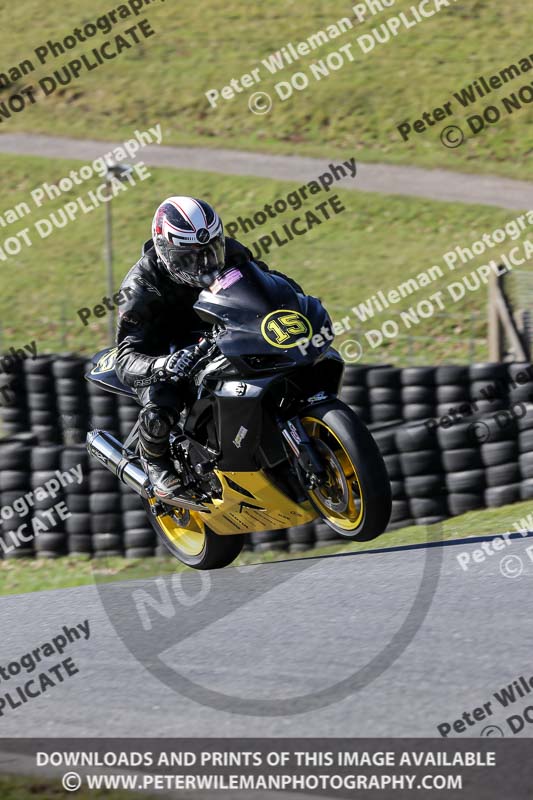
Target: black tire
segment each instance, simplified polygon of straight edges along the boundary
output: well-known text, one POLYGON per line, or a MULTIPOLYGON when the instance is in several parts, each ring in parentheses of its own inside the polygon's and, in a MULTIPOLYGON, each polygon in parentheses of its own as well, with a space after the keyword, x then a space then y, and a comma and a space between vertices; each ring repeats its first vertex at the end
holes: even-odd
POLYGON ((343 537, 342 537, 325 522, 320 519, 315 521, 314 525, 314 529, 316 544, 317 547, 323 546, 324 544, 328 545, 333 544, 345 544, 347 540, 343 537))
POLYGON ((486 506, 490 508, 513 504, 520 500, 520 492, 521 488, 520 483, 510 484, 512 485, 493 487, 486 489, 484 496, 486 506))
POLYGON ((364 406, 368 404, 368 392, 365 386, 346 386, 342 388, 340 395, 342 401, 349 405, 359 405, 364 406))
POLYGON ((529 362, 515 362, 507 365, 507 370, 509 379, 514 382, 520 385, 525 385, 530 384, 533 380, 533 365, 529 362))
POLYGON ((64 521, 65 530, 70 536, 75 535, 91 536, 91 515, 88 513, 71 513, 69 517, 64 521))
POLYGON ((89 498, 89 506, 90 512, 94 514, 117 513, 120 508, 120 495, 118 492, 100 493, 96 494, 91 494, 89 498))
POLYGON ((371 368, 367 374, 367 385, 371 388, 379 387, 394 388, 400 386, 401 369, 388 367, 383 368, 371 368))
POLYGON ((484 506, 484 497, 481 493, 449 493, 447 500, 449 509, 451 516, 458 516, 465 513, 485 507, 484 506))
MULTIPOLYGON (((514 462, 510 462, 496 466, 486 468, 485 472, 487 488, 509 485, 520 482, 520 467, 518 463, 514 462)), ((521 477, 533 477, 533 470, 531 475, 524 475, 521 477)))
POLYGON ((439 427, 437 433, 438 442, 442 450, 452 450, 466 448, 474 445, 478 442, 475 429, 473 428, 474 422, 461 422, 449 427, 439 427))
POLYGON ((506 365, 499 362, 484 362, 482 363, 475 363, 469 366, 469 377, 471 382, 482 381, 486 383, 492 383, 500 380, 507 381, 507 370, 506 365))
POLYGON ((442 452, 442 459, 444 467, 447 472, 459 472, 469 470, 481 469, 482 465, 479 449, 466 447, 460 449, 450 450, 442 452))
POLYGON ((106 469, 92 469, 89 475, 89 486, 91 494, 106 493, 114 493, 118 491, 119 479, 106 469))
POLYGON ((57 380, 67 379, 76 380, 80 384, 83 379, 85 371, 85 360, 74 355, 57 356, 52 365, 52 373, 57 380))
POLYGON ((390 482, 391 490, 391 494, 393 499, 405 499, 405 486, 403 480, 395 480, 390 482))
POLYGON ((147 525, 146 514, 142 507, 140 510, 127 511, 123 513, 122 517, 123 517, 124 530, 143 528, 147 525))
POLYGON ((123 543, 121 534, 109 532, 101 532, 92 534, 92 543, 95 554, 100 553, 105 553, 109 555, 113 554, 122 555, 123 549, 123 543))
POLYGON ((435 405, 436 401, 435 397, 436 397, 434 388, 431 386, 407 385, 402 388, 401 393, 402 401, 404 405, 416 404, 435 405))
POLYGON ((50 446, 37 446, 32 449, 30 462, 32 471, 51 470, 57 470, 60 466, 60 461, 61 447, 57 445, 52 445, 50 446))
POLYGON ((446 475, 446 485, 450 493, 478 493, 485 488, 485 471, 482 469, 473 469, 454 473, 446 475))
POLYGON ((0 442, 0 471, 10 470, 21 471, 29 470, 30 466, 30 457, 31 451, 29 447, 21 443, 13 441, 0 442))
POLYGON ((183 563, 195 569, 202 570, 218 569, 229 565, 238 557, 245 541, 245 536, 241 534, 231 535, 217 535, 206 526, 203 547, 200 553, 196 555, 190 555, 170 541, 158 524, 157 519, 151 512, 149 502, 143 498, 143 504, 147 513, 147 517, 159 540, 168 552, 183 563))
POLYGON ((121 494, 121 508, 122 512, 137 511, 141 511, 144 515, 144 509, 141 497, 132 490, 125 492, 121 489, 120 496, 121 494))
POLYGON ((416 519, 431 517, 446 517, 450 515, 448 506, 447 497, 444 496, 440 497, 414 498, 409 500, 410 517, 416 519))
POLYGON ((403 406, 403 417, 406 421, 411 422, 421 421, 433 418, 435 410, 434 405, 426 404, 408 404, 403 406))
POLYGON ((420 450, 432 450, 438 448, 438 442, 435 430, 430 426, 423 424, 417 425, 405 425, 397 430, 395 436, 397 449, 401 452, 416 452, 420 450))
POLYGON ((380 404, 382 403, 372 405, 370 411, 372 422, 388 422, 402 419, 402 406, 399 404, 380 404))
POLYGON ((85 388, 83 383, 77 378, 68 377, 70 378, 58 378, 55 382, 55 388, 58 395, 69 396, 76 396, 80 398, 85 398, 85 388))
POLYGON ((91 529, 93 536, 101 534, 110 535, 120 535, 122 528, 122 521, 120 513, 105 513, 103 514, 93 514, 91 520, 91 529))
MULTIPOLYGON (((151 526, 136 529, 132 529, 125 532, 123 538, 124 547, 127 549, 136 548, 149 548, 155 550, 157 539, 156 535, 151 526)), ((143 511, 144 519, 142 524, 146 525, 149 524, 143 511)))
POLYGON ((116 416, 117 406, 115 399, 113 395, 102 395, 98 396, 90 396, 90 410, 93 415, 116 416))
POLYGON ((61 470, 66 471, 79 465, 82 466, 84 474, 88 472, 89 459, 87 451, 84 446, 78 446, 76 447, 69 447, 63 448, 61 455, 61 470))
MULTIPOLYGON (((350 409, 339 401, 312 407, 302 413, 302 417, 317 421, 318 430, 327 430, 340 443, 355 470, 363 501, 361 512, 362 516, 355 529, 348 531, 329 519, 325 521, 340 535, 356 541, 368 541, 375 538, 385 531, 390 518, 392 503, 389 479, 384 460, 372 436, 364 424, 350 409)), ((315 509, 323 519, 324 514, 312 493, 308 494, 315 509)))
POLYGON ((54 412, 55 406, 55 399, 53 395, 46 393, 33 393, 28 396, 28 407, 33 410, 54 412))
POLYGON ((7 491, 20 490, 23 492, 27 490, 30 486, 30 474, 28 471, 16 470, 3 470, 0 474, 0 491, 7 491))
POLYGON ((469 383, 469 368, 465 366, 446 365, 446 366, 437 367, 435 375, 435 381, 437 385, 451 385, 456 384, 460 385, 469 383))
POLYGON ((23 361, 23 366, 25 374, 40 374, 51 375, 52 364, 52 360, 51 356, 44 355, 39 355, 34 359, 23 361))
POLYGON ((490 442, 481 445, 480 451, 482 462, 486 467, 492 467, 512 461, 518 460, 518 448, 516 442, 512 441, 504 441, 502 442, 490 442))
POLYGON ((54 383, 51 375, 31 374, 27 374, 25 381, 26 389, 28 393, 50 393, 54 391, 54 383))
POLYGON ((383 459, 385 466, 389 482, 392 480, 397 480, 402 478, 403 476, 400 457, 398 454, 390 454, 392 455, 383 456, 383 459))
POLYGON ((69 554, 74 555, 90 555, 93 553, 92 538, 90 535, 69 535, 67 545, 69 554))
POLYGON ((371 405, 382 404, 400 405, 401 395, 397 388, 376 387, 374 388, 370 388, 368 392, 368 397, 371 405))
POLYGON ((400 521, 409 517, 410 515, 409 508, 409 504, 407 500, 393 500, 390 521, 392 523, 400 521))
POLYGON ((405 478, 405 489, 407 497, 412 498, 420 498, 440 496, 446 493, 445 474, 436 474, 434 475, 429 475, 409 477, 405 478))
POLYGON ((287 538, 290 545, 299 544, 305 544, 308 548, 315 542, 315 532, 313 523, 308 523, 303 525, 287 529, 287 538))
POLYGON ((533 451, 533 429, 528 431, 521 431, 518 438, 519 449, 522 454, 526 454, 533 451))
POLYGON ((436 371, 434 367, 410 367, 402 369, 401 373, 401 382, 402 386, 408 386, 427 387, 435 385, 435 373, 436 371))
POLYGON ((533 430, 533 404, 524 404, 523 408, 516 409, 518 420, 518 428, 520 431, 533 430))
POLYGON ((533 479, 528 479, 521 482, 520 487, 520 500, 524 501, 533 499, 533 479))
POLYGON ((468 402, 470 398, 469 389, 468 385, 463 385, 439 385, 436 390, 436 400, 438 405, 447 405, 445 404, 455 405, 468 402))
POLYGON ((65 501, 69 511, 73 514, 82 514, 89 513, 89 494, 68 494, 65 501))
POLYGON ((435 450, 421 450, 417 452, 409 452, 401 453, 400 457, 401 469, 403 476, 409 476, 424 475, 429 473, 433 474, 442 471, 442 465, 439 451, 435 450))
POLYGON ((346 365, 344 370, 343 381, 343 386, 366 386, 366 373, 369 371, 370 367, 363 365, 346 365))
POLYGON ((525 453, 519 456, 519 465, 521 473, 522 479, 526 479, 533 478, 533 453, 525 453))
POLYGON ((372 436, 378 447, 382 455, 396 454, 397 452, 395 440, 396 430, 394 427, 378 430, 372 430, 371 432, 372 436))

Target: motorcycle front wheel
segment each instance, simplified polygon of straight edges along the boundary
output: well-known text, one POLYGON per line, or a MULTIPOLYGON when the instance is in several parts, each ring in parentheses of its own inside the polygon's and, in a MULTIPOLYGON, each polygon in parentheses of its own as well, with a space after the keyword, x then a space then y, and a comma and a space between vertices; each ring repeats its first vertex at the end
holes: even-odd
POLYGON ((173 556, 186 565, 197 570, 208 570, 222 568, 232 563, 239 555, 244 544, 244 535, 218 535, 213 532, 200 520, 195 512, 191 512, 188 516, 184 516, 180 511, 169 507, 167 513, 155 516, 152 512, 150 501, 143 499, 143 504, 152 526, 159 539, 173 556))
POLYGON ((390 483, 385 465, 376 443, 365 425, 350 408, 340 401, 335 402, 311 407, 302 413, 301 421, 311 441, 325 468, 326 479, 322 485, 310 486, 304 475, 300 475, 311 503, 322 519, 334 530, 341 535, 356 541, 370 541, 385 531, 390 519, 392 504, 390 483))

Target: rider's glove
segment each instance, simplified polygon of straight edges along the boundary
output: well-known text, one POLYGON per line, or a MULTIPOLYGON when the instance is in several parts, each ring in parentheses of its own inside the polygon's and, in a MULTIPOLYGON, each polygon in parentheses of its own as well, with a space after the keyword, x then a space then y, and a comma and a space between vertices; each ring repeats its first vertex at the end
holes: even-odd
POLYGON ((177 352, 169 356, 159 359, 155 363, 153 373, 156 376, 162 381, 177 383, 187 378, 196 362, 197 358, 190 350, 184 349, 177 352))

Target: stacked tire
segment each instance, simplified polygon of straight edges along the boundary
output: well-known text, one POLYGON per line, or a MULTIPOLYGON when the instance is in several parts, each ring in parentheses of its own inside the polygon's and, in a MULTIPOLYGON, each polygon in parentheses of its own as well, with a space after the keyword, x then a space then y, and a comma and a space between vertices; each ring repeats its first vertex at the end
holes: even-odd
POLYGON ((396 433, 399 426, 394 425, 378 430, 373 430, 372 435, 377 444, 386 466, 388 472, 392 496, 392 507, 391 518, 386 531, 391 531, 411 525, 414 521, 411 516, 407 497, 405 493, 405 485, 401 465, 400 457, 396 443, 396 433))
POLYGON ((458 416, 470 415, 471 411, 470 404, 470 375, 468 366, 449 365, 438 367, 435 372, 436 389, 435 394, 437 403, 436 413, 439 418, 448 416, 457 421, 458 416))
POLYGON ((124 547, 122 526, 121 495, 120 482, 108 469, 92 457, 89 461, 89 486, 90 490, 89 503, 89 508, 91 519, 92 544, 94 557, 98 558, 124 555, 124 547))
POLYGON ((438 440, 434 430, 426 425, 410 424, 402 427, 396 432, 396 443, 400 456, 401 469, 404 476, 406 494, 408 499, 409 515, 417 525, 430 525, 440 522, 449 516, 446 494, 446 484, 444 470, 438 440))
POLYGON ((420 421, 435 416, 436 410, 435 367, 411 367, 401 370, 401 390, 402 416, 405 421, 420 421))
POLYGON ((533 404, 529 403, 524 405, 525 412, 518 420, 518 446, 521 475, 520 498, 525 501, 533 499, 533 469, 532 465, 533 447, 533 404))
POLYGON ((393 367, 380 367, 371 369, 367 373, 367 383, 372 423, 383 423, 402 420, 401 387, 401 370, 393 367))
POLYGON ((286 530, 266 530, 250 534, 253 551, 259 553, 271 551, 278 552, 287 552, 288 548, 288 542, 286 530))
POLYGON ((442 425, 438 428, 437 435, 439 446, 442 452, 442 460, 448 497, 447 502, 450 516, 455 516, 484 507, 484 499, 485 477, 479 449, 479 441, 476 431, 471 422, 457 422, 451 425, 442 425))
POLYGON ((85 370, 85 363, 83 359, 69 354, 57 356, 52 365, 52 373, 54 377, 58 420, 60 425, 61 439, 64 445, 69 446, 83 443, 86 437, 89 416, 87 388, 84 378, 85 370))
POLYGON ((370 422, 370 410, 368 389, 366 383, 366 374, 369 368, 362 366, 347 366, 344 373, 343 382, 340 394, 340 399, 345 403, 365 422, 370 422))
POLYGON ((26 434, 22 434, 0 441, 0 535, 1 539, 0 550, 2 558, 8 559, 31 558, 34 554, 34 543, 32 538, 29 542, 23 542, 15 535, 22 525, 26 525, 24 532, 30 539, 31 531, 32 511, 25 513, 24 506, 20 505, 20 498, 30 492, 31 482, 31 469, 30 460, 32 447, 35 443, 35 438, 26 434))
POLYGON ((74 445, 63 448, 61 456, 61 470, 65 473, 75 469, 81 469, 82 481, 65 485, 65 502, 69 512, 69 516, 65 523, 65 528, 68 535, 68 554, 76 555, 93 556, 92 529, 92 516, 90 510, 90 492, 89 459, 85 445, 74 445))
POLYGON ((34 542, 36 558, 58 558, 68 553, 68 534, 66 528, 66 515, 63 510, 66 506, 66 481, 62 478, 61 469, 62 446, 56 444, 34 446, 31 452, 31 488, 35 494, 33 500, 34 505, 33 522, 36 536, 34 542), (36 490, 49 486, 48 492, 44 493, 36 490))
POLYGON ((50 444, 59 444, 61 440, 61 432, 58 417, 54 380, 52 371, 53 357, 44 355, 24 362, 25 381, 29 414, 29 424, 31 432, 35 434, 39 443, 43 445, 50 444))
POLYGON ((2 422, 1 428, 4 436, 12 436, 28 430, 30 424, 23 366, 22 362, 17 361, 10 365, 6 364, 7 371, 0 373, 0 415, 2 422))
POLYGON ((287 534, 288 548, 290 553, 299 553, 312 549, 315 543, 315 530, 313 522, 287 529, 287 534))
POLYGON ((509 411, 500 411, 480 419, 475 425, 482 432, 481 454, 484 470, 486 486, 483 505, 489 508, 493 508, 517 502, 520 498, 520 467, 518 461, 518 431, 516 421, 509 411))
POLYGON ((473 413, 492 413, 507 407, 509 389, 507 367, 504 363, 477 363, 469 366, 470 393, 472 404, 473 413))

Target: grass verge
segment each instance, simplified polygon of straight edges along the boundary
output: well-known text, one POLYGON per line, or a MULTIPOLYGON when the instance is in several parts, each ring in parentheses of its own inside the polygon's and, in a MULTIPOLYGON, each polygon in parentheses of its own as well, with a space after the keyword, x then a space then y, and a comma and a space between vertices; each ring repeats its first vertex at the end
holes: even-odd
MULTIPOLYGON (((0 797, 4 800, 34 800, 34 798, 43 798, 43 800, 66 800, 73 797, 72 792, 68 792, 62 788, 60 780, 55 781, 45 778, 24 776, 0 775, 0 797)), ((76 800, 91 800, 96 799, 105 800, 110 797, 110 791, 102 789, 87 790, 83 788, 75 793, 76 800)), ((138 797, 137 793, 113 790, 112 795, 116 800, 130 800, 134 797, 138 797)), ((154 795, 143 795, 146 800, 154 800, 154 795)))
MULTIPOLYGON (((320 296, 335 321, 347 316, 351 327, 345 338, 360 338, 364 348, 363 361, 393 360, 432 363, 453 354, 453 360, 482 360, 487 356, 485 308, 488 297, 485 283, 456 302, 446 290, 450 281, 459 282, 478 266, 518 245, 521 254, 522 240, 508 241, 450 272, 442 256, 457 246, 466 247, 519 214, 492 208, 441 203, 341 190, 338 194, 346 210, 321 223, 305 234, 263 256, 267 263, 294 276, 310 294, 320 296), (441 289, 445 291, 446 309, 439 318, 423 318, 409 329, 401 324, 400 337, 389 339, 375 349, 367 345, 364 333, 441 289), (351 309, 381 289, 386 293, 435 266, 440 265, 442 277, 405 295, 400 302, 363 324, 351 309)), ((27 227, 32 245, 0 264, 4 274, 0 303, 0 317, 3 333, 0 351, 36 340, 39 352, 76 351, 91 354, 106 345, 107 318, 91 317, 85 326, 77 313, 82 307, 93 308, 107 295, 103 250, 106 210, 101 206, 41 239, 36 224, 78 197, 73 191, 36 209, 29 192, 43 182, 55 183, 81 163, 69 161, 0 156, 0 163, 5 185, 10 186, 9 207, 28 201, 30 213, 2 230, 2 240, 27 227)), ((139 258, 141 244, 149 237, 152 215, 161 199, 172 194, 188 194, 212 200, 226 222, 250 216, 296 189, 302 184, 184 171, 152 169, 150 178, 120 193, 113 203, 115 263, 114 276, 117 289, 130 266, 139 258)), ((236 236, 251 248, 260 237, 274 229, 283 237, 283 226, 328 198, 323 192, 311 198, 297 211, 291 209, 253 232, 236 236)), ((96 189, 101 180, 96 178, 77 188, 80 196, 96 189)))
MULTIPOLYGON (((401 0, 360 24, 347 4, 338 0, 293 0, 285 3, 244 4, 241 0, 206 0, 201 6, 155 2, 143 11, 156 34, 94 70, 45 97, 38 93, 38 102, 1 123, 1 132, 27 131, 77 137, 128 138, 134 130, 162 123, 167 144, 188 144, 329 157, 356 155, 359 161, 379 161, 524 177, 524 165, 533 145, 527 105, 475 136, 470 134, 465 117, 482 110, 530 83, 530 74, 524 74, 464 110, 452 95, 481 76, 488 78, 530 54, 528 4, 481 0, 454 4, 413 26, 412 0, 401 0), (356 25, 272 76, 261 61, 290 42, 296 45, 346 16, 356 25), (412 25, 365 55, 355 40, 403 11, 412 25), (412 122, 452 99, 453 116, 404 142, 396 127, 408 118, 412 122), (205 93, 222 87, 257 68, 262 81, 211 108, 205 93), (351 43, 353 60, 317 81, 311 74, 310 66, 351 43), (310 77, 309 86, 282 103, 274 88, 279 81, 288 81, 298 71, 310 77), (469 137, 463 147, 448 150, 440 143, 439 133, 448 123, 462 126, 469 137), (248 101, 254 91, 266 91, 274 98, 274 110, 262 117, 249 112, 248 101)), ((141 19, 125 19, 109 34, 102 33, 53 60, 50 56, 42 66, 33 51, 48 40, 61 40, 76 27, 110 11, 110 0, 96 0, 84 11, 77 0, 65 0, 45 8, 39 0, 21 0, 10 9, 2 45, 2 72, 30 57, 36 70, 20 80, 13 91, 33 84, 98 46, 141 19)))
MULTIPOLYGON (((91 560, 69 557, 56 560, 10 560, 0 561, 0 582, 2 595, 66 588, 105 582, 145 579, 189 569, 173 558, 157 558, 140 560, 115 558, 91 560)), ((338 553, 355 553, 398 546, 420 544, 504 533, 510 530, 515 532, 514 523, 518 523, 531 512, 531 502, 526 502, 495 509, 484 509, 446 520, 443 524, 429 527, 414 526, 385 534, 373 542, 365 543, 348 543, 339 549, 339 545, 317 548, 302 554, 291 554, 272 551, 260 554, 246 552, 235 562, 235 566, 274 562, 287 559, 310 558, 338 553)))

